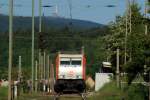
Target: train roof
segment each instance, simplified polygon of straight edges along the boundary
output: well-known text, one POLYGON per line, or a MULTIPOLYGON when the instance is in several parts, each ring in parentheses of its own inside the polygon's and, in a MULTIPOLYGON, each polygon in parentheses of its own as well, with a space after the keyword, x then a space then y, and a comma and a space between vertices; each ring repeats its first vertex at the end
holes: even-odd
POLYGON ((64 58, 62 57, 66 58, 66 57, 70 58, 70 57, 74 58, 78 58, 84 56, 81 54, 59 54, 59 58, 60 57, 64 58))

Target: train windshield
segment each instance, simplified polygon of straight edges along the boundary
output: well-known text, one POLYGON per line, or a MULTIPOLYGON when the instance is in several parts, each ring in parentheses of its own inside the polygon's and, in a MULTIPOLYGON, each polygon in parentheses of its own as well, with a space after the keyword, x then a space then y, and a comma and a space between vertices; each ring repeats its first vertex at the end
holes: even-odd
POLYGON ((81 61, 72 61, 72 65, 81 65, 81 61))
POLYGON ((70 61, 61 61, 60 64, 63 65, 70 65, 70 61))

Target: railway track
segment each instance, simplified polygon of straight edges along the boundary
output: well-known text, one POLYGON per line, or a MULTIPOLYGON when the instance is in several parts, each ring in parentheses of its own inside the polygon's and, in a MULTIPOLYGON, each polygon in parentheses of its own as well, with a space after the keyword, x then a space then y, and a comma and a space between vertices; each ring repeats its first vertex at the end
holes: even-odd
POLYGON ((76 92, 76 94, 74 93, 72 94, 55 94, 54 96, 54 100, 58 100, 62 97, 72 97, 73 98, 78 97, 79 99, 79 97, 83 100, 87 100, 87 94, 85 93, 81 93, 77 94, 76 92))

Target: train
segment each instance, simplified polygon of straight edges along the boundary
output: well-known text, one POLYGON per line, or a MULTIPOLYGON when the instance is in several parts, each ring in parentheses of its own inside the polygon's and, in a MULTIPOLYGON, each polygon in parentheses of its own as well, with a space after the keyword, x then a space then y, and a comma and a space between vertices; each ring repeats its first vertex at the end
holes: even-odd
POLYGON ((56 80, 54 86, 54 91, 57 93, 71 92, 75 92, 82 93, 85 91, 86 86, 85 82, 86 76, 86 58, 84 54, 85 53, 60 53, 60 51, 57 55, 56 60, 56 80))

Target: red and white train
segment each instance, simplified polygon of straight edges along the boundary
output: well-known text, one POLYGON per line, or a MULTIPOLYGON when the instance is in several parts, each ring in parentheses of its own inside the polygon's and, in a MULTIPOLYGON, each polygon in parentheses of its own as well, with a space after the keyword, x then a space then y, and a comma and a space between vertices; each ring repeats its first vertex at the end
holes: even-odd
POLYGON ((86 59, 84 54, 68 54, 58 53, 56 60, 56 81, 54 87, 55 92, 58 93, 62 93, 66 91, 75 91, 80 93, 84 92, 84 91, 86 87, 85 83, 86 73, 86 59))

